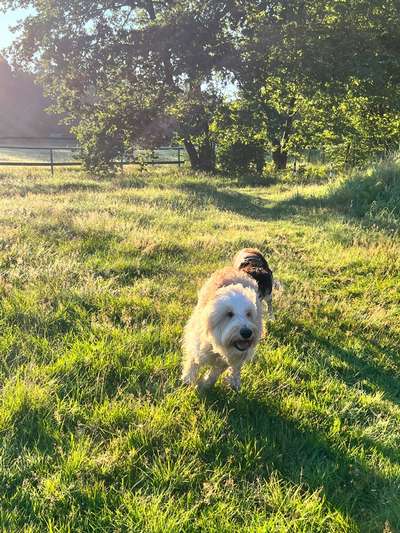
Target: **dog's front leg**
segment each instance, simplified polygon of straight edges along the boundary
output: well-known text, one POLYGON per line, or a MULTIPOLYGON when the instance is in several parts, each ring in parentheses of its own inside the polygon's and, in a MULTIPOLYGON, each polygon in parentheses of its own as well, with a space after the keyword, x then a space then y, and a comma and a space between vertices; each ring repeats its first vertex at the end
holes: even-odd
POLYGON ((237 391, 241 390, 240 389, 241 383, 241 366, 236 366, 238 367, 230 367, 229 369, 229 373, 225 379, 226 383, 232 388, 237 391))
POLYGON ((270 295, 268 295, 265 300, 265 303, 267 307, 269 319, 272 321, 275 320, 275 316, 274 314, 272 300, 272 296, 270 295))
POLYGON ((225 371, 228 366, 226 362, 219 358, 214 364, 208 372, 204 376, 199 383, 199 388, 211 388, 215 384, 221 373, 225 371))
POLYGON ((199 371, 199 364, 195 361, 193 359, 189 359, 185 361, 184 360, 184 364, 181 378, 184 384, 188 385, 193 384, 197 381, 197 379, 199 371))

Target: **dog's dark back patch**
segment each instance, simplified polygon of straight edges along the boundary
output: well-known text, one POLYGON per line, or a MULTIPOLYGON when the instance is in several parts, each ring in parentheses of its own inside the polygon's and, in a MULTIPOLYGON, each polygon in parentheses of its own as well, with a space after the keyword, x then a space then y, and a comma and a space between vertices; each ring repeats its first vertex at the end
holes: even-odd
POLYGON ((234 267, 244 272, 256 280, 258 285, 260 298, 262 299, 267 296, 271 295, 273 286, 273 277, 272 270, 270 269, 267 261, 261 252, 255 248, 243 248, 234 256, 233 263, 234 267))
POLYGON ((259 253, 254 253, 243 257, 243 259, 240 264, 240 269, 243 269, 248 266, 251 267, 265 269, 266 271, 270 271, 269 266, 265 258, 259 253))
POLYGON ((272 273, 265 260, 266 268, 259 267, 247 264, 239 269, 245 272, 249 275, 254 279, 255 279, 258 285, 260 298, 264 298, 272 292, 273 281, 273 277, 272 273))

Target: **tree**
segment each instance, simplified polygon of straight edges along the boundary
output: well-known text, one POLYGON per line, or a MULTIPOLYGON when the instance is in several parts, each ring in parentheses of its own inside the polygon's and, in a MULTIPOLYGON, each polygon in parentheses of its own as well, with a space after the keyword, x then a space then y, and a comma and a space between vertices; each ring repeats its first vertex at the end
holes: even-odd
POLYGON ((18 65, 36 71, 49 96, 55 101, 54 110, 65 115, 67 121, 81 142, 87 166, 91 168, 108 167, 111 162, 140 142, 150 145, 155 145, 167 140, 174 130, 182 136, 193 167, 202 170, 213 170, 215 166, 214 145, 209 125, 219 97, 210 87, 217 73, 224 71, 224 61, 228 61, 234 51, 230 43, 231 28, 228 19, 228 4, 221 0, 176 2, 169 0, 131 0, 95 2, 88 3, 84 0, 2 0, 0 4, 4 9, 31 5, 36 11, 20 24, 21 33, 14 44, 12 51, 13 59, 18 65))
POLYGON ((277 169, 286 168, 289 153, 323 139, 346 146, 351 135, 370 140, 363 145, 371 147, 378 139, 366 133, 372 120, 381 125, 389 144, 393 145, 397 112, 391 104, 398 95, 397 87, 400 80, 400 7, 397 0, 328 0, 322 3, 310 0, 107 0, 90 2, 77 0, 0 0, 3 9, 32 6, 36 11, 22 23, 12 54, 16 63, 37 73, 48 93, 55 101, 54 109, 62 114, 81 142, 86 163, 89 168, 104 168, 140 143, 152 146, 169 141, 173 132, 184 142, 194 169, 212 171, 215 166, 215 144, 218 134, 213 125, 223 102, 223 91, 218 83, 230 78, 237 82, 240 98, 251 112, 254 134, 264 131, 265 148, 270 148, 277 169), (365 112, 373 119, 366 121, 365 112))
POLYGON ((367 0, 350 0, 346 2, 331 0, 321 3, 307 0, 279 1, 249 0, 242 4, 246 14, 237 45, 237 51, 241 59, 237 64, 235 73, 240 89, 241 97, 258 105, 260 119, 265 123, 276 169, 286 168, 288 153, 295 145, 299 146, 299 131, 305 133, 304 144, 314 135, 319 136, 331 122, 330 118, 331 108, 325 107, 327 120, 317 123, 314 132, 312 125, 308 120, 309 129, 307 133, 301 123, 312 110, 308 104, 313 101, 320 108, 333 100, 335 104, 348 98, 350 87, 353 96, 366 95, 369 100, 396 94, 395 88, 400 74, 399 33, 398 19, 400 7, 396 0, 386 0, 382 2, 367 0))

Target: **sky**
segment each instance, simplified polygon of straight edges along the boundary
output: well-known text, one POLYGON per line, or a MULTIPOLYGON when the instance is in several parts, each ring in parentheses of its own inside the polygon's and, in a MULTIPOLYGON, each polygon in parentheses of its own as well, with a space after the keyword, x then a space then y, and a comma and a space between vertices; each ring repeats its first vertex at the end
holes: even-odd
POLYGON ((0 13, 0 50, 5 47, 10 45, 13 39, 13 35, 9 29, 9 26, 15 25, 18 20, 23 18, 27 15, 28 11, 20 9, 15 11, 8 11, 4 14, 5 13, 0 13))

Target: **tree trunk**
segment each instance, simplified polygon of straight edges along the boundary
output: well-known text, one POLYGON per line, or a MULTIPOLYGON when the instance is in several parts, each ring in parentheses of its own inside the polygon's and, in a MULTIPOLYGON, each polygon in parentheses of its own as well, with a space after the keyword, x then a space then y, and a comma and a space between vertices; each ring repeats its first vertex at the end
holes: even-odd
POLYGON ((276 144, 272 152, 272 157, 275 167, 276 170, 284 170, 287 168, 288 154, 285 150, 282 150, 282 148, 280 144, 276 144))
POLYGON ((208 139, 206 139, 199 147, 198 153, 199 157, 199 165, 201 170, 208 172, 215 172, 215 146, 213 142, 208 139))
POLYGON ((197 170, 208 172, 215 172, 215 147, 213 142, 208 139, 204 140, 196 149, 195 145, 188 139, 185 139, 184 142, 185 147, 188 154, 192 169, 197 170))
POLYGON ((191 141, 187 139, 184 139, 184 145, 188 154, 191 166, 193 170, 197 170, 199 166, 199 160, 197 152, 195 147, 191 141))
POLYGON ((272 157, 276 170, 284 170, 287 168, 288 156, 287 148, 288 142, 293 132, 293 122, 295 115, 295 104, 296 102, 295 97, 292 97, 289 103, 288 110, 285 121, 283 129, 283 133, 280 140, 275 139, 273 144, 272 157))

